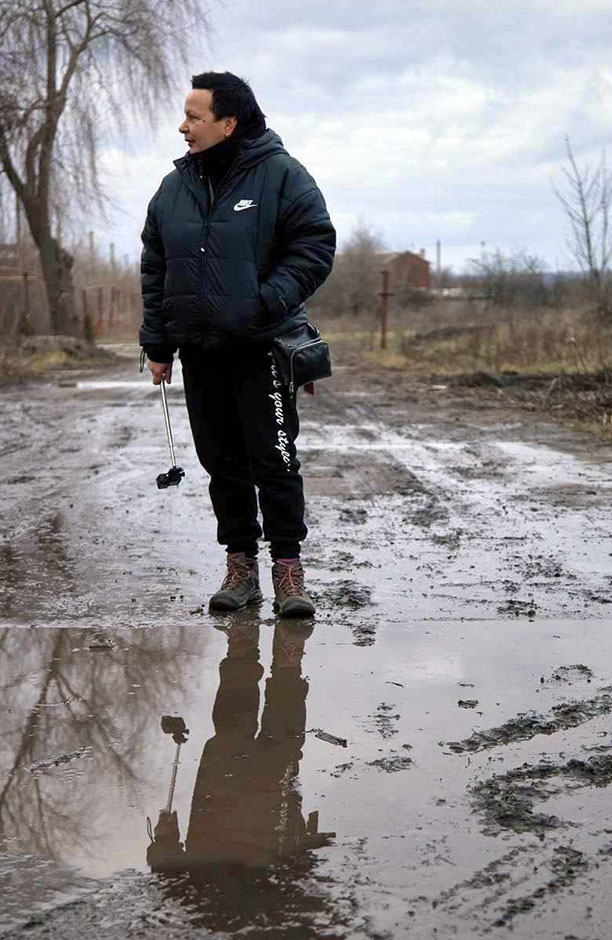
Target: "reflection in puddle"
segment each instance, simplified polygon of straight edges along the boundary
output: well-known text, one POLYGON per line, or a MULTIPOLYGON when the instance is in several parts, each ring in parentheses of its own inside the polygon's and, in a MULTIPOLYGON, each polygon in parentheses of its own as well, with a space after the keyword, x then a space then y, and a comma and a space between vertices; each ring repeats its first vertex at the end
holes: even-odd
POLYGON ((259 660, 259 625, 238 623, 227 631, 227 652, 219 667, 220 682, 213 708, 214 735, 206 742, 198 768, 184 840, 177 811, 171 808, 177 759, 186 734, 175 734, 176 752, 171 771, 168 803, 160 812, 154 829, 148 819, 150 840, 146 859, 153 872, 169 875, 166 886, 170 895, 187 903, 201 918, 197 925, 238 931, 258 914, 287 916, 282 898, 290 888, 295 893, 298 880, 307 875, 315 860, 308 851, 331 844, 336 833, 318 831, 318 811, 304 819, 299 784, 299 767, 304 742, 308 683, 300 672, 305 643, 313 628, 311 624, 276 624, 271 672, 265 680, 263 713, 258 723, 263 667, 259 660))
POLYGON ((315 850, 331 844, 336 833, 319 832, 317 811, 304 816, 298 776, 305 737, 307 681, 302 675, 302 659, 313 625, 299 622, 275 625, 269 676, 260 661, 258 620, 249 616, 233 622, 223 635, 201 631, 131 631, 129 646, 121 632, 105 634, 82 630, 5 630, 0 636, 3 653, 2 691, 7 713, 14 716, 0 732, 3 742, 0 763, 0 881, 4 885, 0 927, 22 923, 33 913, 77 892, 83 875, 104 875, 146 864, 161 895, 179 905, 190 922, 220 929, 249 923, 260 915, 283 925, 290 916, 309 923, 318 910, 335 919, 334 902, 317 887, 315 850), (157 799, 162 807, 147 825, 150 843, 147 849, 144 822, 157 799), (206 656, 206 648, 224 646, 221 662, 206 656), (186 723, 176 716, 185 709, 186 723))
POLYGON ((120 786, 128 798, 133 793, 146 746, 135 708, 124 717, 116 713, 116 704, 138 687, 143 706, 171 684, 180 682, 176 653, 180 650, 183 630, 160 642, 154 634, 135 635, 128 655, 115 644, 101 654, 90 650, 91 632, 84 630, 5 630, 0 633, 2 672, 0 683, 5 714, 13 717, 1 727, 0 788, 0 848, 9 843, 21 852, 38 853, 47 858, 69 862, 81 853, 92 856, 92 847, 100 843, 99 822, 109 787, 120 786))

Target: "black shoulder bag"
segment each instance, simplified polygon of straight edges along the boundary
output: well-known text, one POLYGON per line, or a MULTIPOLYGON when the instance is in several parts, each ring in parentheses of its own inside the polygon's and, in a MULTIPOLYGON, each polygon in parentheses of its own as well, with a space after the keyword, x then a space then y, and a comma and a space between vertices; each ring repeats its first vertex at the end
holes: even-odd
POLYGON ((298 387, 309 385, 316 380, 332 376, 329 346, 322 339, 318 328, 307 323, 273 339, 272 344, 273 356, 280 380, 288 387, 290 394, 294 395, 298 387))

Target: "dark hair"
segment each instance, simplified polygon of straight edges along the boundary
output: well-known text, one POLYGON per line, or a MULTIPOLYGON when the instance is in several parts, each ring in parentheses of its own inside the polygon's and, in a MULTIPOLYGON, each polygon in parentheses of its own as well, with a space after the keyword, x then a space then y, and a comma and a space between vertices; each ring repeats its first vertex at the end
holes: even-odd
POLYGON ((247 81, 229 72, 215 72, 211 71, 192 76, 192 89, 208 89, 212 94, 212 110, 217 120, 222 118, 235 116, 239 127, 255 123, 259 124, 263 122, 265 117, 258 105, 252 90, 247 81))

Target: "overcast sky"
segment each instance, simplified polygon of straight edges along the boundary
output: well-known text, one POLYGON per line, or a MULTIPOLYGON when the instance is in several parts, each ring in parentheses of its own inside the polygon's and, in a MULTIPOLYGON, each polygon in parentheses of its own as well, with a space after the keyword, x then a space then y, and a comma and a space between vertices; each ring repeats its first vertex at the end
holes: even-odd
MULTIPOLYGON (((308 167, 324 193, 341 243, 360 220, 381 233, 389 249, 426 248, 427 257, 434 260, 436 239, 442 242, 442 263, 460 269, 482 249, 527 250, 541 256, 550 268, 570 268, 565 221, 551 184, 561 183, 565 133, 569 135, 580 162, 595 161, 608 142, 612 118, 612 0, 504 0, 497 6, 487 0, 226 0, 211 3, 208 51, 201 60, 185 62, 184 85, 188 91, 190 74, 208 69, 232 71, 249 79, 270 126, 281 136, 288 150, 308 167)), ((116 241, 118 253, 137 257, 146 204, 175 159, 185 152, 177 127, 181 118, 183 94, 168 104, 155 139, 137 134, 128 154, 120 145, 104 152, 109 187, 120 207, 107 227, 96 230, 100 241, 116 241)))

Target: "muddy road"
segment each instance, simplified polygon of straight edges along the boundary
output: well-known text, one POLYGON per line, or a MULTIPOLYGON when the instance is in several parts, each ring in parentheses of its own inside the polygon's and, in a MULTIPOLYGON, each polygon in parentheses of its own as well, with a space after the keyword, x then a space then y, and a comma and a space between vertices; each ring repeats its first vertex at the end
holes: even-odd
POLYGON ((0 934, 17 938, 221 937, 230 933, 251 938, 466 938, 511 936, 520 940, 604 940, 612 933, 612 805, 612 489, 609 446, 511 407, 500 390, 463 390, 345 367, 302 404, 300 441, 311 533, 303 554, 317 608, 315 623, 277 621, 272 612, 268 560, 263 557, 264 604, 245 613, 210 616, 205 603, 223 573, 204 477, 193 454, 179 380, 169 390, 177 455, 187 474, 181 488, 158 492, 154 477, 169 467, 158 392, 136 371, 136 350, 122 349, 125 358, 103 373, 57 374, 45 382, 1 389, 0 680, 3 706, 0 791, 0 934), (183 718, 189 731, 180 745, 160 725, 165 715, 183 718))

